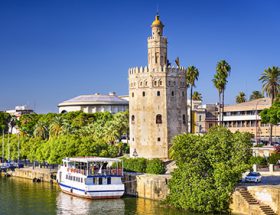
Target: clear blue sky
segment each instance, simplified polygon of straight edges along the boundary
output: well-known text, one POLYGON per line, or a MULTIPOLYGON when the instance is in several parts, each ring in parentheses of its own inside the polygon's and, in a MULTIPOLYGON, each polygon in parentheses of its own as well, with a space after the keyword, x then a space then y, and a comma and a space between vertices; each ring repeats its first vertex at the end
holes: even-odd
POLYGON ((141 0, 137 1, 53 0, 17 0, 0 0, 0 110, 10 109, 17 105, 26 104, 32 107, 39 113, 58 112, 57 103, 82 94, 88 94, 97 92, 104 93, 115 91, 120 95, 128 94, 128 67, 147 65, 147 49, 146 40, 150 33, 150 26, 153 20, 158 4, 161 18, 165 26, 164 34, 168 39, 168 57, 172 64, 178 55, 183 66, 195 65, 200 70, 200 75, 196 90, 201 92, 205 103, 213 103, 218 101, 218 94, 211 81, 215 72, 215 67, 218 60, 225 59, 230 63, 232 70, 226 90, 226 103, 234 103, 235 97, 239 91, 244 91, 248 96, 254 90, 260 90, 261 86, 258 79, 263 70, 269 66, 279 66, 280 56, 280 17, 279 13, 280 1, 276 0, 201 0, 169 1, 141 0))

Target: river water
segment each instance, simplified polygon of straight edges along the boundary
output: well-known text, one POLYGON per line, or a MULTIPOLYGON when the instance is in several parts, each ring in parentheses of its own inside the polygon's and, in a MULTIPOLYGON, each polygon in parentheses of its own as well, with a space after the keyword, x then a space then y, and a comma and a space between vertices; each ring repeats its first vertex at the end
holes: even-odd
POLYGON ((111 200, 89 200, 75 197, 62 193, 56 185, 52 185, 48 183, 34 183, 30 180, 17 178, 7 178, 0 175, 0 214, 5 215, 83 215, 147 215, 194 215, 194 214, 165 207, 158 203, 160 202, 139 198, 125 197, 121 199, 111 200))

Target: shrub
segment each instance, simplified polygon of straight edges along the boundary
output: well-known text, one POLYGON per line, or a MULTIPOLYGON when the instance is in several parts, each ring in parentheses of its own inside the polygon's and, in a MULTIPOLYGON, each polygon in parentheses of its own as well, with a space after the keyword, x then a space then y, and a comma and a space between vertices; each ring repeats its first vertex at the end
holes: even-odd
POLYGON ((267 165, 267 161, 265 157, 258 156, 254 157, 256 156, 252 156, 250 159, 250 164, 265 165, 267 165))
POLYGON ((146 164, 147 160, 144 158, 123 158, 124 165, 124 169, 125 171, 138 172, 145 173, 146 171, 146 164))
POLYGON ((268 163, 271 164, 278 164, 278 160, 280 160, 280 154, 274 153, 275 154, 271 154, 269 158, 268 156, 268 163))
POLYGON ((164 174, 165 172, 165 168, 164 164, 160 159, 156 158, 156 159, 147 160, 147 164, 146 173, 155 174, 164 174))

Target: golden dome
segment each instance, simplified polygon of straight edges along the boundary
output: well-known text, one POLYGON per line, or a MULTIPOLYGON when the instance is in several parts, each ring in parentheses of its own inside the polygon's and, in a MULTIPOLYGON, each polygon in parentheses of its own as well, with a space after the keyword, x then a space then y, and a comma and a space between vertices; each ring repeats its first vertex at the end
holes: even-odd
POLYGON ((156 14, 155 19, 152 24, 151 27, 158 26, 159 26, 163 27, 164 25, 163 24, 159 19, 159 15, 157 15, 156 14))

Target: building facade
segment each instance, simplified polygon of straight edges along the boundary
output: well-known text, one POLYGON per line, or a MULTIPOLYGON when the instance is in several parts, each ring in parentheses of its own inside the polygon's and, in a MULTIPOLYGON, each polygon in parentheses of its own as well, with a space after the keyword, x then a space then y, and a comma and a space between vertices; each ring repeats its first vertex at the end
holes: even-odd
POLYGON ((193 124, 193 129, 194 133, 199 134, 203 134, 208 132, 210 128, 216 126, 218 123, 218 117, 217 119, 218 112, 218 108, 217 104, 202 104, 202 102, 200 101, 194 101, 193 104, 193 113, 192 111, 193 117, 193 121, 192 126, 193 124))
MULTIPOLYGON (((253 134, 257 143, 259 140, 268 141, 270 133, 270 125, 261 123, 261 118, 259 114, 262 110, 271 106, 271 98, 262 98, 238 104, 225 106, 223 114, 224 118, 224 126, 233 132, 237 131, 244 132, 249 132, 253 134)), ((280 136, 280 126, 273 126, 272 134, 273 138, 273 141, 278 141, 280 136)))
POLYGON ((76 97, 69 100, 67 100, 63 102, 58 105, 59 111, 59 113, 65 113, 73 111, 82 111, 86 113, 105 112, 115 113, 124 111, 128 110, 128 101, 117 96, 116 93, 110 93, 107 95, 96 93, 97 94, 81 95, 76 97))
POLYGON ((186 131, 187 104, 185 94, 186 90, 185 77, 186 69, 182 67, 169 67, 167 57, 167 38, 163 36, 163 30, 164 26, 157 15, 151 26, 152 30, 152 36, 148 37, 147 43, 148 45, 148 66, 144 67, 140 67, 130 68, 128 72, 129 80, 129 103, 130 125, 130 156, 150 158, 168 158, 168 152, 171 142, 172 137, 178 134, 186 131))

